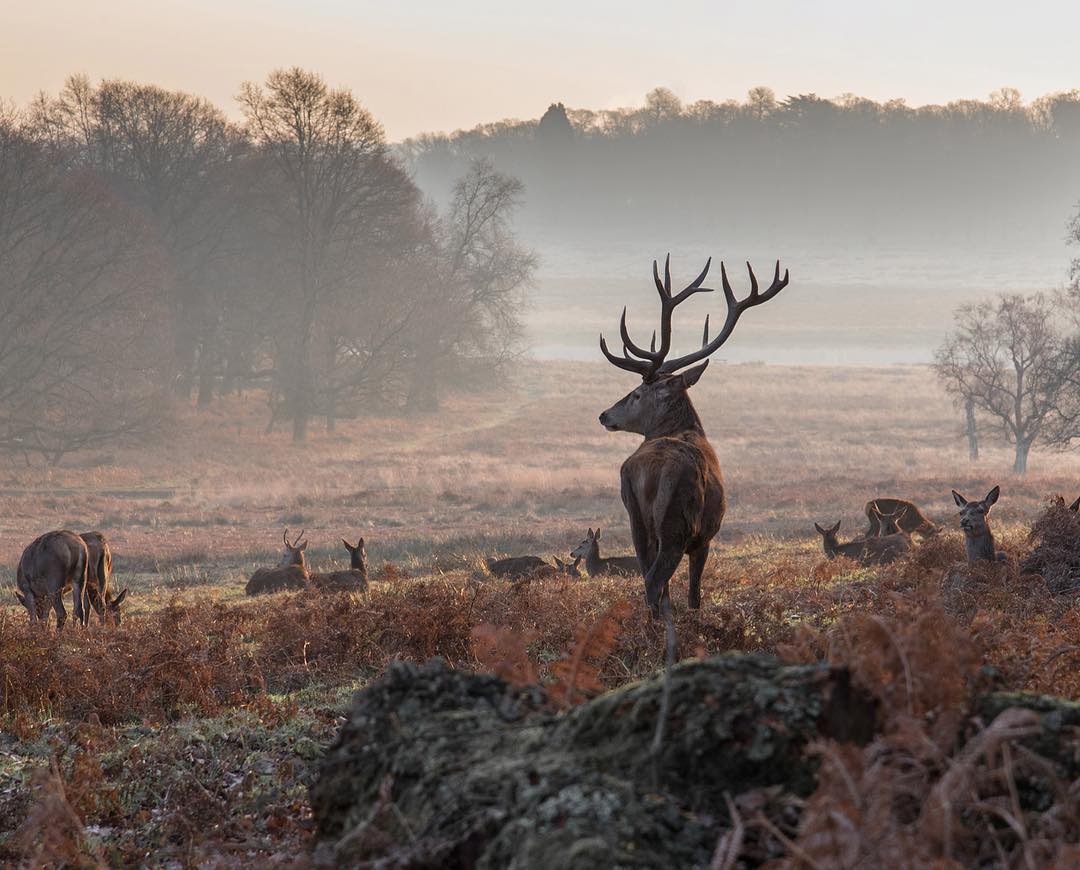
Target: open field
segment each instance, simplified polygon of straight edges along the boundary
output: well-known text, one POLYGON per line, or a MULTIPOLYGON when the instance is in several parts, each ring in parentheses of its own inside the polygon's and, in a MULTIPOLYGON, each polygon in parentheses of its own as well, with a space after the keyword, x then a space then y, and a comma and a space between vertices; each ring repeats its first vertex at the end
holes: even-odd
MULTIPOLYGON (((0 623, 4 676, 0 703, 0 857, 44 861, 242 865, 261 855, 285 862, 307 860, 312 825, 305 792, 314 764, 337 730, 349 696, 393 659, 444 655, 455 667, 500 666, 475 644, 474 628, 490 624, 521 638, 530 664, 544 681, 573 644, 575 631, 627 597, 634 605, 596 669, 600 686, 613 687, 648 675, 662 664, 663 629, 645 616, 639 580, 547 581, 514 586, 487 577, 483 555, 532 553, 564 556, 589 527, 601 526, 610 552, 629 552, 628 528, 618 494, 618 467, 638 438, 604 432, 595 417, 633 385, 633 377, 594 364, 549 362, 523 368, 515 384, 499 392, 453 398, 435 417, 350 420, 296 449, 284 433, 265 435, 261 397, 234 398, 203 415, 182 413, 174 438, 160 447, 75 457, 60 468, 0 468, 0 585, 10 588, 21 547, 48 528, 102 529, 114 543, 116 585, 132 589, 123 627, 67 632, 61 640, 31 635, 7 588, 0 623), (368 597, 281 595, 247 602, 242 587, 255 566, 277 561, 282 527, 307 528, 309 565, 318 570, 347 565, 340 537, 365 536, 374 583, 368 597), (28 815, 55 825, 51 838, 20 827, 28 815)), ((1015 569, 1030 523, 1051 495, 1080 496, 1080 460, 1072 454, 1034 453, 1025 479, 1010 475, 1011 452, 986 434, 982 460, 970 464, 958 415, 925 367, 798 367, 714 364, 692 392, 731 489, 728 516, 705 571, 702 611, 687 613, 685 568, 673 585, 681 657, 750 648, 851 665, 860 646, 829 641, 829 628, 868 613, 892 627, 898 649, 923 641, 926 614, 954 626, 958 667, 992 665, 1001 687, 1080 696, 1080 608, 1022 581, 1015 569), (864 502, 881 494, 909 497, 950 530, 911 559, 883 570, 824 561, 813 523, 843 520, 842 539, 865 529, 864 502), (976 601, 940 600, 936 588, 949 565, 962 557, 950 488, 980 499, 996 483, 1003 487, 993 524, 1012 560, 1003 575, 984 578, 976 601)), ((907 679, 932 683, 934 663, 915 659, 907 679)))

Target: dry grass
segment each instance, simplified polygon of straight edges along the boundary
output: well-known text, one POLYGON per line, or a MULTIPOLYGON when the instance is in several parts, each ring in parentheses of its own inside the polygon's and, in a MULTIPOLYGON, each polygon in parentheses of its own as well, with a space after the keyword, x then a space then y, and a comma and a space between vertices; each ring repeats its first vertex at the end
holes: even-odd
MULTIPOLYGON (((0 859, 24 862, 246 864, 261 855, 303 861, 308 847, 307 777, 351 690, 396 658, 443 656, 456 666, 498 669, 510 679, 545 681, 567 703, 655 672, 663 663, 663 627, 647 617, 638 584, 617 578, 582 581, 559 578, 511 585, 486 576, 485 554, 564 554, 588 526, 601 525, 616 551, 630 543, 617 486, 617 467, 636 441, 602 431, 594 415, 630 386, 626 379, 593 365, 544 364, 506 395, 456 398, 435 418, 357 420, 297 451, 280 435, 262 436, 258 400, 234 400, 205 418, 188 417, 184 437, 155 451, 122 451, 53 470, 5 468, 0 564, 9 578, 23 545, 49 527, 101 528, 114 542, 119 585, 133 587, 129 617, 120 628, 40 634, 13 608, 0 612, 0 730, 7 734, 0 770, 0 859), (375 578, 368 596, 282 594, 248 602, 240 593, 252 567, 274 557, 283 524, 307 524, 314 568, 344 567, 340 537, 364 533, 375 578)), ((844 755, 825 746, 822 785, 798 823, 787 824, 753 795, 734 801, 746 817, 746 856, 806 855, 826 865, 838 853, 886 864, 913 841, 929 850, 910 856, 982 860, 987 839, 950 839, 917 817, 891 818, 888 843, 838 838, 831 826, 841 816, 858 829, 868 814, 908 801, 953 800, 950 766, 973 764, 955 753, 971 693, 982 684, 1080 697, 1080 605, 1018 568, 1035 546, 1060 556, 1062 526, 1052 508, 1028 533, 1043 500, 1078 479, 1075 458, 1034 455, 1027 479, 1010 477, 1008 450, 988 447, 980 464, 968 464, 956 415, 922 367, 828 369, 718 365, 696 389, 699 407, 726 471, 732 501, 727 522, 705 572, 703 609, 687 612, 685 570, 676 575, 673 592, 680 658, 743 648, 846 665, 885 710, 887 751, 924 777, 913 797, 896 798, 908 781, 874 755, 844 755), (873 495, 907 495, 948 527, 952 487, 978 497, 998 481, 1004 486, 994 525, 1010 561, 943 580, 963 557, 960 535, 947 530, 892 567, 869 569, 823 558, 811 522, 840 519, 851 534, 866 527, 861 505, 873 495)), ((1048 821, 1026 818, 1026 838, 998 833, 995 847, 1017 859, 1058 860, 1048 821)), ((1021 722, 989 734, 998 754, 975 778, 1005 782, 1001 734, 1021 722)))

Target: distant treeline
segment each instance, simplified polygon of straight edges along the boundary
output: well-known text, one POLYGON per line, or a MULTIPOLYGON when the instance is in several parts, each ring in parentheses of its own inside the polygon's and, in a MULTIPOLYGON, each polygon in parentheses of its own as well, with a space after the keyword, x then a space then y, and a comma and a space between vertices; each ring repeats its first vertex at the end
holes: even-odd
POLYGON ((511 224, 522 185, 481 160, 465 162, 442 211, 432 210, 388 144, 377 120, 347 91, 330 89, 315 73, 294 69, 275 71, 262 85, 245 83, 238 98, 245 122, 235 125, 216 107, 197 97, 135 82, 71 79, 59 95, 42 97, 20 111, 0 105, 0 451, 57 458, 72 450, 107 446, 162 430, 176 398, 208 405, 217 396, 255 383, 266 387, 271 422, 289 422, 296 440, 305 440, 311 419, 354 416, 374 407, 430 408, 445 385, 489 380, 518 350, 520 308, 534 257, 516 243, 511 224))
POLYGON ((780 100, 768 88, 754 88, 745 101, 683 103, 667 89, 653 90, 640 108, 595 111, 552 105, 539 121, 505 121, 447 135, 422 135, 402 144, 420 187, 440 195, 469 160, 481 154, 525 182, 529 203, 522 217, 532 230, 573 239, 585 231, 596 237, 665 238, 748 240, 766 238, 814 242, 933 246, 960 243, 994 245, 1005 240, 1061 238, 1069 212, 1080 197, 1080 90, 1048 95, 1025 104, 1017 91, 1005 88, 987 98, 911 108, 902 99, 881 103, 851 95, 828 100, 809 93, 780 100))

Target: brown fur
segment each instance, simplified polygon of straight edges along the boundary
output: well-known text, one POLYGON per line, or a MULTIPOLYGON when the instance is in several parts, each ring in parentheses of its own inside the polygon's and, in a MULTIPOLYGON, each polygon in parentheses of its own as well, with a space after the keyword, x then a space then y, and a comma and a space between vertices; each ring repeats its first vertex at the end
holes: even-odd
POLYGON ((960 509, 960 525, 965 537, 965 550, 969 564, 979 561, 1004 561, 1005 553, 997 550, 994 538, 987 521, 987 515, 1000 496, 1000 486, 994 486, 982 501, 970 501, 956 491, 952 491, 955 503, 960 509))
POLYGON ((56 614, 58 631, 64 627, 67 616, 63 601, 64 594, 69 589, 73 590, 73 607, 76 620, 85 626, 89 616, 87 594, 89 557, 86 544, 81 537, 70 531, 60 530, 46 533, 33 541, 22 553, 16 572, 16 596, 27 610, 31 623, 47 622, 50 607, 56 614))
POLYGON ((880 522, 874 515, 875 511, 882 515, 899 514, 897 524, 900 530, 925 536, 936 534, 939 530, 938 526, 928 519, 914 503, 904 499, 888 497, 879 497, 867 502, 865 506, 865 512, 870 524, 864 536, 871 537, 881 534, 880 522))

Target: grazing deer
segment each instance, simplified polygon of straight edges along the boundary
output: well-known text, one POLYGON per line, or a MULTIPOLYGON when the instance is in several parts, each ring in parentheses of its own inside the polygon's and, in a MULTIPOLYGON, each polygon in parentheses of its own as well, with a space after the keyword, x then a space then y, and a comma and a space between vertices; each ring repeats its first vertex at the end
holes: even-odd
POLYGON ((641 564, 636 556, 625 556, 601 557, 599 551, 599 543, 601 536, 601 529, 597 528, 595 532, 589 527, 586 537, 575 549, 570 552, 570 556, 578 560, 584 559, 586 571, 591 578, 604 575, 638 576, 642 573, 641 564))
POLYGON ((360 537, 355 547, 343 538, 342 542, 350 556, 350 568, 346 570, 323 573, 311 573, 309 577, 311 584, 317 588, 328 591, 333 590, 366 592, 368 580, 367 571, 367 558, 364 539, 360 537))
POLYGON ((1003 551, 997 550, 993 536, 987 522, 987 515, 1000 496, 1000 486, 994 486, 982 501, 969 501, 956 491, 952 490, 954 501, 960 509, 960 526, 965 536, 965 550, 969 564, 979 561, 1004 561, 1006 557, 1003 551))
POLYGON ((73 590, 73 608, 76 621, 85 626, 89 618, 87 595, 89 557, 86 544, 81 537, 70 531, 62 530, 49 532, 35 539, 23 552, 17 567, 15 596, 27 610, 31 624, 47 621, 50 607, 56 614, 58 631, 62 630, 67 618, 63 597, 68 589, 73 590))
POLYGON ((283 535, 284 550, 279 566, 269 569, 263 568, 256 570, 244 588, 247 595, 265 594, 285 590, 307 588, 309 573, 305 563, 304 555, 307 545, 307 541, 300 542, 304 534, 303 530, 290 545, 288 538, 288 528, 283 535))
POLYGON ((938 527, 924 515, 920 509, 911 501, 897 498, 882 497, 866 502, 865 511, 870 524, 864 537, 872 537, 882 534, 880 524, 874 515, 874 511, 881 515, 899 514, 897 525, 901 529, 910 533, 917 533, 926 537, 935 534, 939 531, 938 527))
POLYGON ((110 545, 103 534, 95 531, 79 534, 88 549, 87 589, 89 602, 101 619, 103 626, 110 616, 116 625, 120 625, 122 621, 120 606, 126 598, 129 591, 125 588, 115 599, 110 595, 109 587, 112 571, 112 558, 110 545))
POLYGON ((713 292, 702 285, 711 264, 711 257, 698 277, 677 295, 672 294, 669 256, 665 262, 665 277, 662 283, 654 260, 653 277, 661 301, 660 349, 655 348, 655 338, 649 350, 638 346, 629 338, 625 307, 620 321, 623 355, 611 354, 602 335, 599 344, 606 358, 617 367, 641 375, 642 384, 600 415, 600 422, 610 431, 630 431, 644 436, 644 442, 621 466, 621 496, 629 517, 635 550, 645 579, 646 600, 655 616, 667 595, 668 583, 685 553, 689 558, 689 607, 700 607, 700 581, 713 537, 718 533, 726 510, 725 488, 719 463, 687 392, 705 371, 709 356, 728 340, 744 310, 771 300, 790 282, 786 270, 782 279, 778 260, 771 287, 759 294, 757 279, 748 263, 751 291, 744 300, 736 300, 721 262, 722 283, 727 305, 726 321, 718 335, 709 342, 709 320, 707 316, 701 349, 670 360, 673 309, 697 292, 713 292))
POLYGON ((904 555, 911 549, 910 535, 903 531, 876 537, 858 539, 845 543, 840 543, 836 537, 842 523, 838 521, 827 529, 815 522, 815 528, 822 537, 825 555, 830 559, 843 556, 856 560, 863 564, 887 564, 904 555))

